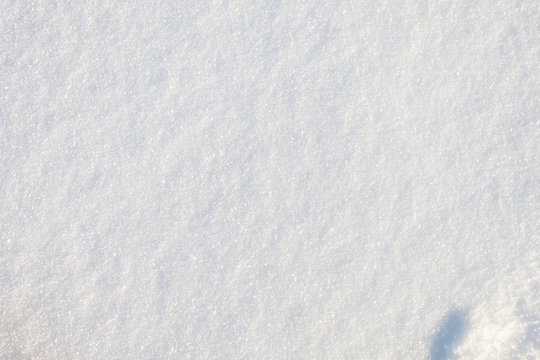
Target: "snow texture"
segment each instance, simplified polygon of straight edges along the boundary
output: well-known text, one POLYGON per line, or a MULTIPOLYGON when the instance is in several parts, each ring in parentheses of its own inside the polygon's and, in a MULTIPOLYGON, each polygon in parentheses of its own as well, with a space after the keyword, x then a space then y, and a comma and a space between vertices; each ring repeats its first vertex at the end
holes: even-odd
POLYGON ((540 359, 539 98, 540 25, 539 2, 534 0, 376 0, 282 1, 276 0, 90 1, 0 1, 0 359, 540 359))

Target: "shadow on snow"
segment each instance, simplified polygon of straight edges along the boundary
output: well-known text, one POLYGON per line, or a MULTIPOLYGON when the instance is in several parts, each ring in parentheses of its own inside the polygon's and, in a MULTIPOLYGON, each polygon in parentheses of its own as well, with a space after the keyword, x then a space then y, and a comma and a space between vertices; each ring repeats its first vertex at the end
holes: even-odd
POLYGON ((448 312, 441 322, 431 344, 430 355, 430 360, 450 360, 454 353, 455 348, 460 344, 464 337, 468 328, 468 320, 466 311, 457 309, 459 310, 452 310, 448 312))

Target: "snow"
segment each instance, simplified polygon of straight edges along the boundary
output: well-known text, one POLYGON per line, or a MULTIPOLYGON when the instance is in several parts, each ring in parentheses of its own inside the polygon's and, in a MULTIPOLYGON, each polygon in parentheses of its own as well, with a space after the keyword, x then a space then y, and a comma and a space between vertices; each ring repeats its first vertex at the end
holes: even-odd
POLYGON ((538 168, 540 24, 537 1, 367 1, 248 1, 72 2, 7 0, 0 3, 0 358, 16 359, 540 359, 540 249, 538 168))

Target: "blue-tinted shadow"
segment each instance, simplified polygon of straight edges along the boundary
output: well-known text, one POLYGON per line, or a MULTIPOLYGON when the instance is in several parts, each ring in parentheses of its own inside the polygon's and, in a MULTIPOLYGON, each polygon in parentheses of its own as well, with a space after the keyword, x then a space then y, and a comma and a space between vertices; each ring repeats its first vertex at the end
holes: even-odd
POLYGON ((455 348, 461 343, 468 329, 468 323, 467 312, 462 310, 451 310, 442 321, 435 336, 434 336, 430 351, 431 360, 449 360, 453 357, 455 348))

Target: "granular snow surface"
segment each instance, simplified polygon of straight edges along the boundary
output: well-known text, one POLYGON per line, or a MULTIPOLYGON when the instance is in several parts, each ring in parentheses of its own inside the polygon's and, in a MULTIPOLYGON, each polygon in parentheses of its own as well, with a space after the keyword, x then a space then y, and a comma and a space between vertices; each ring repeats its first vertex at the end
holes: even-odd
POLYGON ((375 0, 283 1, 267 0, 100 1, 4 0, 0 4, 0 359, 540 359, 540 183, 538 175, 540 100, 540 17, 538 0, 479 0, 375 0))

